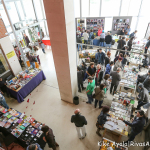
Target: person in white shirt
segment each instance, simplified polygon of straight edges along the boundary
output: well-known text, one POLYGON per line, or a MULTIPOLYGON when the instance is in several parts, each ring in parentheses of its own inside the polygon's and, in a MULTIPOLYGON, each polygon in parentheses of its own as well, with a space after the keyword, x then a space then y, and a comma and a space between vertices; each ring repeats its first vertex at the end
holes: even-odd
MULTIPOLYGON (((83 34, 84 40, 84 44, 88 44, 89 33, 88 35, 87 30, 85 30, 85 32, 83 34)), ((87 49, 87 45, 85 45, 85 49, 87 49)))

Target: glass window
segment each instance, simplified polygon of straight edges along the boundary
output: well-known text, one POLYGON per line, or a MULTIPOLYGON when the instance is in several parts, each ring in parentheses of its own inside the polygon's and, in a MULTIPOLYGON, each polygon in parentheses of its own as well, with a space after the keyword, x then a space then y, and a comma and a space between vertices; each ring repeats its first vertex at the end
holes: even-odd
POLYGON ((18 16, 14 2, 10 2, 8 3, 7 4, 7 8, 11 19, 12 23, 16 23, 20 21, 18 16))
POLYGON ((141 10, 140 16, 148 16, 149 15, 148 11, 150 6, 150 0, 143 0, 141 10))
POLYGON ((35 6, 38 18, 39 19, 43 19, 43 14, 41 6, 40 0, 36 0, 35 6))
POLYGON ((80 0, 74 0, 74 8, 75 14, 75 18, 80 17, 80 0))
MULTIPOLYGON (((4 22, 5 26, 9 26, 9 24, 10 26, 9 21, 5 12, 4 8, 2 4, 0 4, 0 13, 4 22)), ((7 3, 6 4, 7 6, 7 3)), ((8 8, 9 8, 9 7, 8 6, 8 8)))
POLYGON ((131 30, 130 33, 134 32, 136 27, 137 21, 137 17, 132 17, 131 26, 130 25, 131 30))
POLYGON ((100 0, 90 0, 90 17, 99 17, 99 12, 100 14, 99 10, 100 12, 100 0))
POLYGON ((82 17, 89 17, 89 0, 81 0, 82 6, 82 17))
POLYGON ((128 12, 128 16, 138 16, 139 11, 141 3, 141 0, 130 0, 129 11, 128 12))
POLYGON ((16 1, 16 6, 17 4, 18 9, 21 19, 21 20, 25 20, 25 18, 22 7, 20 1, 16 1))
POLYGON ((23 0, 23 3, 26 15, 26 19, 29 20, 30 19, 35 20, 35 15, 32 2, 31 0, 23 0))
POLYGON ((105 18, 105 27, 104 28, 105 32, 111 31, 112 29, 112 22, 113 18, 105 18))
POLYGON ((102 0, 102 9, 101 16, 118 16, 119 15, 120 5, 120 0, 102 0))
POLYGON ((122 0, 122 3, 120 16, 127 16, 128 14, 128 9, 130 4, 130 0, 122 0))
POLYGON ((7 71, 8 69, 9 71, 9 68, 4 56, 3 55, 2 51, 1 50, 0 48, 0 75, 7 71))

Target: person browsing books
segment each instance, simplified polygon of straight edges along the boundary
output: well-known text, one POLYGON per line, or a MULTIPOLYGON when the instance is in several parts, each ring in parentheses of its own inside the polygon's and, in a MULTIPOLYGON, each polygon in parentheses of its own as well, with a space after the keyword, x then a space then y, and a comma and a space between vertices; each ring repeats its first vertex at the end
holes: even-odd
POLYGON ((28 146, 26 150, 42 150, 39 144, 37 143, 33 144, 32 144, 28 146))

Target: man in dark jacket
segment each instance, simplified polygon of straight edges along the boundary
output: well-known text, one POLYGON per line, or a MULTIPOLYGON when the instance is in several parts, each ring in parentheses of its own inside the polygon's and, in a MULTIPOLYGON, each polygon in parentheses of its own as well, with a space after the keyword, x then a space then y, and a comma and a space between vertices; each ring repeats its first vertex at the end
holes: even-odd
POLYGON ((150 70, 149 70, 147 75, 143 83, 144 87, 150 92, 150 70))
POLYGON ((83 81, 84 75, 84 71, 82 70, 78 67, 77 66, 77 71, 78 85, 78 91, 81 92, 81 87, 82 89, 82 90, 86 88, 83 87, 83 81))
POLYGON ((95 69, 94 64, 95 63, 91 62, 89 67, 88 68, 86 72, 88 75, 89 76, 95 77, 94 76, 96 72, 96 67, 95 69))
MULTIPOLYGON (((117 49, 122 49, 124 46, 125 44, 126 46, 125 37, 122 37, 122 39, 117 41, 118 44, 117 49)), ((118 52, 117 50, 115 56, 116 57, 118 53, 118 52)))
POLYGON ((150 35, 148 39, 148 40, 145 46, 145 52, 143 52, 147 54, 147 51, 150 45, 150 35))
POLYGON ((105 53, 103 53, 101 48, 97 50, 99 51, 98 52, 95 56, 95 58, 98 64, 102 64, 103 66, 105 58, 105 53))
POLYGON ((78 135, 79 139, 81 139, 85 138, 86 134, 85 125, 87 125, 87 121, 86 121, 85 117, 80 114, 80 110, 78 109, 77 108, 74 112, 75 115, 72 115, 71 120, 72 123, 75 123, 76 128, 78 135))
POLYGON ((145 124, 145 115, 143 110, 139 110, 141 111, 138 111, 136 116, 133 120, 132 123, 131 123, 127 121, 123 120, 123 118, 121 119, 123 122, 131 127, 131 132, 129 136, 129 139, 124 143, 127 143, 133 141, 136 135, 137 135, 142 131, 145 124))
POLYGON ((142 75, 138 75, 137 82, 137 86, 139 83, 143 83, 145 80, 150 74, 150 70, 149 69, 148 73, 141 76, 142 75))
POLYGON ((108 34, 105 38, 106 47, 105 45, 106 49, 106 53, 107 51, 107 47, 109 47, 109 52, 110 50, 112 39, 112 35, 111 37, 110 32, 108 32, 108 34))
POLYGON ((136 109, 139 110, 141 106, 142 106, 149 102, 149 94, 147 89, 145 88, 144 88, 143 84, 139 84, 138 86, 140 90, 139 96, 138 99, 138 105, 136 109))
POLYGON ((110 90, 110 95, 112 93, 112 89, 113 91, 113 96, 116 91, 120 81, 121 81, 121 77, 119 73, 121 70, 121 68, 117 68, 117 71, 112 71, 110 74, 111 77, 112 75, 112 80, 110 90), (114 91, 113 88, 113 86, 114 87, 114 91))

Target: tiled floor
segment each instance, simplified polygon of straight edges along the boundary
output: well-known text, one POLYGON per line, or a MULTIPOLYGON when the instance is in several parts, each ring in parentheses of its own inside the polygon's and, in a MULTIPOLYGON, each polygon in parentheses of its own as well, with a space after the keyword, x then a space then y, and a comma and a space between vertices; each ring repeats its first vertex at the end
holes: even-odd
MULTIPOLYGON (((47 79, 40 84, 31 94, 25 98, 25 101, 19 104, 15 99, 6 99, 9 106, 21 112, 25 112, 27 116, 31 115, 39 121, 46 124, 51 128, 52 128, 54 133, 56 137, 56 141, 58 142, 60 146, 58 149, 63 150, 98 150, 98 141, 103 140, 94 132, 96 132, 96 128, 95 123, 96 125, 97 118, 100 113, 101 110, 97 108, 95 109, 93 104, 91 105, 86 104, 85 102, 87 98, 85 94, 85 90, 83 93, 79 94, 80 100, 80 104, 76 106, 77 105, 67 103, 63 101, 61 101, 58 86, 53 59, 52 52, 50 49, 47 49, 45 54, 44 55, 40 49, 37 53, 40 55, 41 63, 41 68, 44 72, 45 74, 47 79), (88 123, 86 127, 87 132, 87 136, 85 139, 81 140, 78 139, 76 129, 74 125, 70 122, 71 116, 76 108, 80 109, 82 114, 86 117, 88 123), (29 99, 29 103, 27 103, 27 99, 29 99), (34 100, 35 101, 35 105, 33 105, 34 100)), ((105 99, 104 104, 111 105, 112 95, 107 94, 107 98, 105 99)), ((136 138, 136 141, 143 141, 144 139, 144 134, 142 131, 142 135, 138 135, 136 138)), ((116 138, 116 137, 109 133, 107 135, 106 133, 106 138, 113 140, 117 139, 116 138)), ((140 147, 132 147, 128 149, 137 150, 142 150, 142 148, 140 147)), ((126 140, 126 138, 122 138, 122 140, 126 140)), ((46 147, 45 150, 48 150, 48 147, 46 147)))

